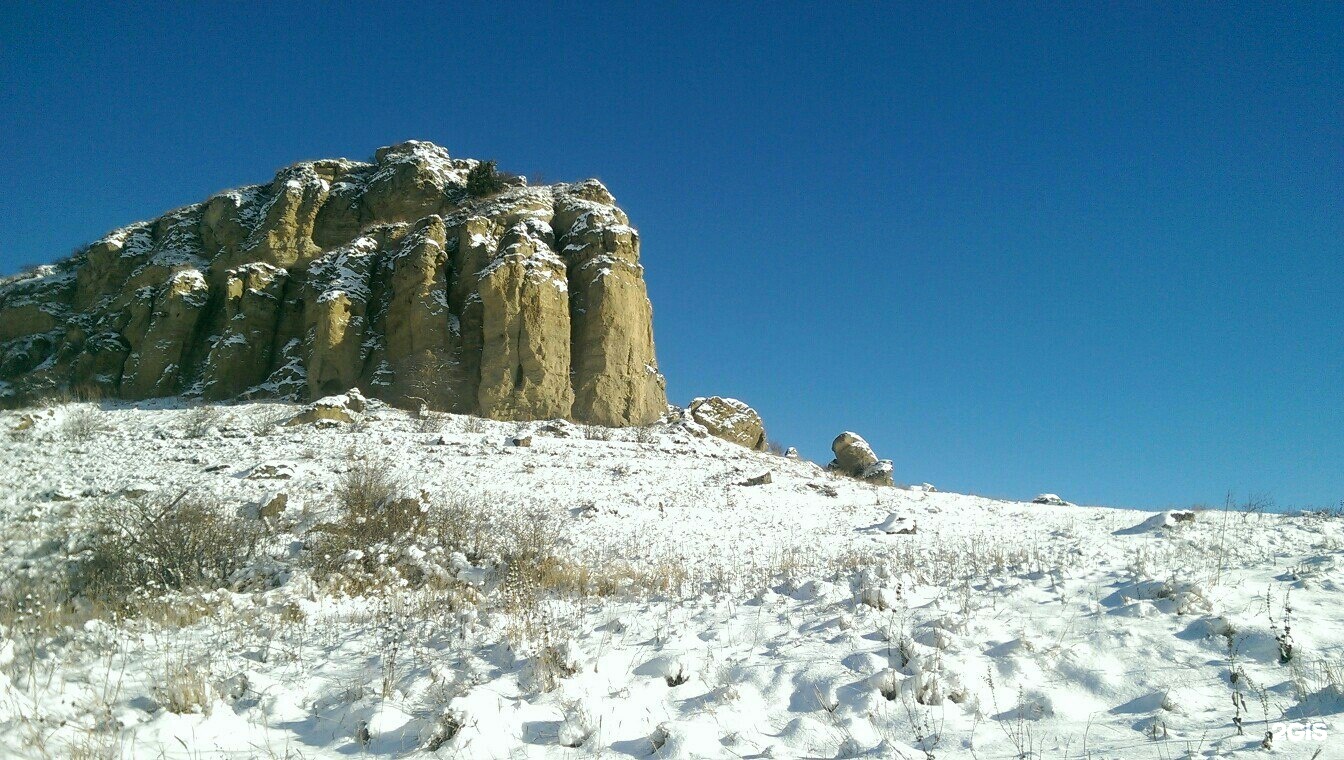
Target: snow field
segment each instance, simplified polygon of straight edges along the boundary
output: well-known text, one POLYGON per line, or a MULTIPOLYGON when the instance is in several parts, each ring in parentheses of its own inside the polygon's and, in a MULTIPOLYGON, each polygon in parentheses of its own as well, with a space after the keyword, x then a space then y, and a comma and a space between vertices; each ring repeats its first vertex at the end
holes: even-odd
POLYGON ((811 463, 756 453, 670 425, 610 431, 436 415, 426 421, 376 404, 356 425, 276 427, 297 410, 290 404, 249 404, 202 411, 156 400, 133 407, 73 405, 0 414, 0 519, 6 538, 0 564, 0 754, 17 757, 655 757, 1160 758, 1233 756, 1344 757, 1344 519, 1209 510, 1192 515, 1008 502, 958 494, 877 487, 826 473, 811 463), (94 515, 133 498, 196 494, 266 528, 262 553, 224 589, 153 595, 131 619, 36 594, 82 561, 94 515), (457 547, 390 541, 327 564, 400 569, 343 587, 313 573, 324 529, 341 521, 340 487, 359 468, 380 472, 431 515, 455 504, 490 541, 543 544, 550 564, 516 583, 501 560, 457 547), (1323 741, 1290 739, 1283 725, 1321 721, 1329 733, 1323 741), (770 485, 737 485, 768 470, 770 485), (509 444, 529 431, 530 447, 509 444))

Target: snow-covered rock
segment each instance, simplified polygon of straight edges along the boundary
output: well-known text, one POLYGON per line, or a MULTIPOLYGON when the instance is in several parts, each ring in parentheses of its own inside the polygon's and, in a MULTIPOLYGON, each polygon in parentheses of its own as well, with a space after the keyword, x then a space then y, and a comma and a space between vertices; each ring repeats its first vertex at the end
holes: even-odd
POLYGON ((695 398, 688 407, 689 418, 687 425, 699 431, 757 451, 764 451, 767 446, 767 438, 761 417, 755 410, 740 400, 715 396, 706 398, 695 398))
POLYGON ((883 521, 877 527, 878 530, 887 534, 904 535, 916 533, 916 521, 908 516, 893 512, 883 521))
POLYGON ((868 442, 856 433, 844 431, 833 441, 832 448, 835 458, 827 468, 877 485, 893 485, 893 466, 891 460, 879 460, 868 442))

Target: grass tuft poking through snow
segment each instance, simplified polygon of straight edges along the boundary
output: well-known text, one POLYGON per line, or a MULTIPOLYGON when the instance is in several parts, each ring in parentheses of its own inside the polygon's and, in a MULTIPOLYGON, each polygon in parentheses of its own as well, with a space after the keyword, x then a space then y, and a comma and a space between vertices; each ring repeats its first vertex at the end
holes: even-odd
POLYGON ((170 401, 95 405, 70 397, 41 408, 0 412, 0 647, 0 756, 21 758, 214 757, 569 757, 1194 758, 1224 756, 1329 757, 1344 734, 1344 525, 1337 512, 1274 515, 1259 497, 1213 509, 1157 513, 1006 501, 920 489, 882 488, 828 473, 812 463, 702 438, 674 421, 634 430, 494 421, 436 412, 409 414, 373 402, 356 425, 280 427, 296 410, 278 402, 195 408, 170 401), (1284 728, 1318 723, 1328 731, 1326 742, 1284 728), (891 532, 892 520, 919 526, 916 533, 891 532))

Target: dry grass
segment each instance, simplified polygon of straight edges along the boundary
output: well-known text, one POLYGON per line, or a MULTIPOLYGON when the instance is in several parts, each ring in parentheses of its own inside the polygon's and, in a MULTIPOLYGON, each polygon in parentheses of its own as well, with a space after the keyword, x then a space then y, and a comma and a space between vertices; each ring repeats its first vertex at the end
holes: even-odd
POLYGON ((93 405, 80 404, 67 409, 60 425, 61 436, 69 440, 82 442, 91 440, 110 431, 111 427, 101 409, 93 405))
POLYGON ((258 554, 264 535, 262 524, 229 514, 216 505, 200 497, 185 493, 173 498, 157 494, 105 503, 96 508, 92 535, 71 580, 71 596, 89 599, 131 613, 140 603, 168 591, 197 591, 229 587, 235 578, 258 554))
POLYGON ((219 408, 212 405, 199 405, 194 407, 182 417, 182 433, 185 438, 196 439, 205 437, 211 429, 217 428, 226 422, 227 417, 219 408))
POLYGON ((210 682, 210 673, 205 668, 182 659, 170 658, 165 661, 161 680, 155 691, 155 698, 166 711, 181 715, 194 714, 209 715, 214 701, 214 691, 210 682))

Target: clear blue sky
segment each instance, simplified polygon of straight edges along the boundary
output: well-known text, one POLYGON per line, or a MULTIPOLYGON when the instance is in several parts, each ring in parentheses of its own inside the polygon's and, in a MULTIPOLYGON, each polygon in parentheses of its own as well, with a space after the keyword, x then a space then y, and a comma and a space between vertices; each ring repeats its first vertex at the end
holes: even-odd
POLYGON ((675 403, 708 393, 741 397, 763 413, 770 435, 824 462, 835 433, 854 428, 895 462, 897 479, 1010 498, 1051 490, 1077 502, 1149 507, 1220 501, 1225 491, 1271 493, 1282 505, 1326 505, 1344 500, 1344 3, 1164 3, 717 4, 700 10, 655 3, 526 5, 218 3, 120 6, 0 4, 0 273, 59 257, 108 230, 237 185, 267 180, 278 167, 306 158, 370 156, 376 147, 414 137, 548 181, 601 177, 641 229, 659 356, 675 403))

